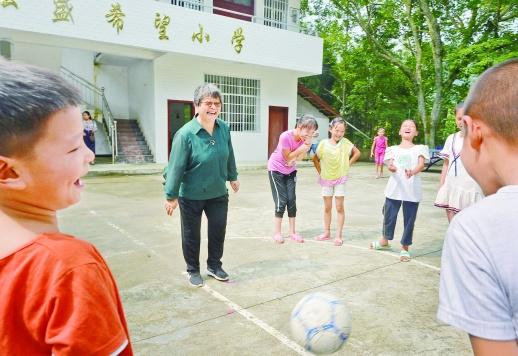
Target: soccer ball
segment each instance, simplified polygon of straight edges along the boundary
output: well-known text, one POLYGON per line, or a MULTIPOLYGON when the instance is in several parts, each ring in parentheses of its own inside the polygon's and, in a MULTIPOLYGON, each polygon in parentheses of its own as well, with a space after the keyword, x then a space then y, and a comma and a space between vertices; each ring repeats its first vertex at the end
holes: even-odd
POLYGON ((348 338, 351 331, 351 316, 344 303, 337 298, 329 294, 318 292, 309 294, 302 298, 292 311, 291 318, 291 327, 293 338, 297 342, 307 350, 316 353, 332 353, 338 350, 348 338))

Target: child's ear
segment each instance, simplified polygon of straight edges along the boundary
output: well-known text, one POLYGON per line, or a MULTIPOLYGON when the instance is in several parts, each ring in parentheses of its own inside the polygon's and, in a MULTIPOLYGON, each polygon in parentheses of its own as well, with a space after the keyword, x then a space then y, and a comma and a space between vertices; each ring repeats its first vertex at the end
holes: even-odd
POLYGON ((15 160, 13 159, 2 156, 0 156, 0 189, 4 189, 19 190, 24 189, 26 185, 24 181, 21 177, 18 172, 14 167, 15 160))
POLYGON ((473 120, 469 115, 464 115, 463 118, 465 134, 465 138, 473 149, 477 151, 479 150, 482 144, 483 140, 483 132, 481 122, 478 120, 473 120))

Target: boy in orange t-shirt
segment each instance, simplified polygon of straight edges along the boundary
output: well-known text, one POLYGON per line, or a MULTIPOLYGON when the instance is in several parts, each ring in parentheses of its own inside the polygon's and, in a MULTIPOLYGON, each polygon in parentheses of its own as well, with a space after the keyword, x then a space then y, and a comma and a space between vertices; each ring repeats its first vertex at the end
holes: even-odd
POLYGON ((0 353, 7 355, 133 355, 122 305, 114 279, 99 252, 90 244, 59 232, 56 212, 78 202, 84 185, 81 179, 87 172, 94 155, 84 144, 78 93, 57 74, 40 68, 7 62, 0 57, 0 353))

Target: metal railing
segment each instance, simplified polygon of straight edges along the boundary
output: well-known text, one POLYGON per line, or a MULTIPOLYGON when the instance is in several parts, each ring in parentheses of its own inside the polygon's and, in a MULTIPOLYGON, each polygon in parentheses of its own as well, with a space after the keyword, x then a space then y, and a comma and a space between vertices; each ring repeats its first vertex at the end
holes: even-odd
POLYGON ((117 134, 117 123, 113 116, 104 92, 104 88, 99 88, 93 84, 64 67, 61 65, 61 73, 64 78, 79 91, 82 100, 85 105, 92 107, 96 110, 100 110, 103 123, 108 133, 108 139, 111 147, 112 159, 112 163, 114 163, 118 155, 117 134))
POLYGON ((214 10, 217 11, 216 14, 225 16, 224 14, 239 16, 241 18, 246 18, 246 20, 254 23, 261 24, 266 26, 298 32, 299 28, 298 21, 300 13, 299 9, 291 8, 284 14, 285 20, 281 21, 274 18, 265 18, 257 16, 251 14, 243 13, 219 7, 210 6, 206 5, 202 2, 195 0, 172 0, 172 5, 178 6, 202 12, 214 13, 214 10), (287 17, 290 16, 295 19, 294 24, 288 24, 287 17))

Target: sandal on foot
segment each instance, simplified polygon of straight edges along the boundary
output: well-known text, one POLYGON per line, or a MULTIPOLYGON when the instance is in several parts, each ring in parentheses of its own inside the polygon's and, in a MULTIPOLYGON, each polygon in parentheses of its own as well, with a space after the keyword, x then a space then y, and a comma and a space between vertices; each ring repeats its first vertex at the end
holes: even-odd
POLYGON ((370 248, 376 250, 387 250, 391 249, 391 245, 388 243, 385 245, 380 244, 380 242, 378 241, 374 241, 370 243, 370 248))
POLYGON ((284 243, 284 240, 282 236, 280 235, 282 234, 276 234, 273 236, 273 240, 277 243, 280 244, 284 243))
POLYGON ((338 238, 335 238, 334 243, 335 246, 342 246, 343 244, 343 240, 338 238))
POLYGON ((299 243, 303 243, 304 241, 304 240, 299 234, 295 233, 291 235, 291 240, 292 240, 299 243))
POLYGON ((316 241, 323 241, 330 240, 330 236, 326 234, 321 234, 316 237, 315 238, 316 241))
POLYGON ((412 259, 411 258, 409 251, 403 250, 401 250, 400 253, 400 261, 403 262, 408 262, 412 259))

